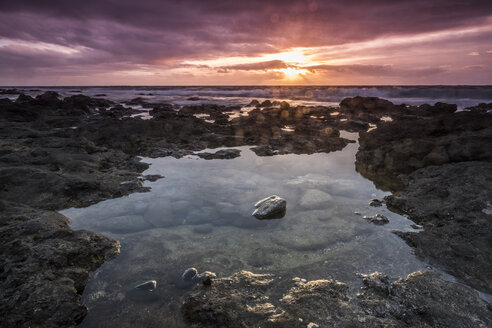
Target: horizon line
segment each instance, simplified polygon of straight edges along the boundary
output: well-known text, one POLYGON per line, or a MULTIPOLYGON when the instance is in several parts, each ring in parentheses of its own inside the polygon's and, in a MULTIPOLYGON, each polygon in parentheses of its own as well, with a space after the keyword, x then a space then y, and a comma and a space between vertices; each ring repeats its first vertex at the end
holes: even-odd
POLYGON ((37 88, 69 88, 73 87, 84 88, 93 88, 98 87, 102 88, 121 87, 152 87, 156 88, 161 87, 231 87, 239 87, 492 87, 492 84, 338 84, 288 84, 286 85, 282 84, 278 85, 272 84, 266 84, 224 85, 205 84, 199 85, 138 85, 123 84, 119 85, 0 85, 0 88, 30 88, 28 87, 37 88))

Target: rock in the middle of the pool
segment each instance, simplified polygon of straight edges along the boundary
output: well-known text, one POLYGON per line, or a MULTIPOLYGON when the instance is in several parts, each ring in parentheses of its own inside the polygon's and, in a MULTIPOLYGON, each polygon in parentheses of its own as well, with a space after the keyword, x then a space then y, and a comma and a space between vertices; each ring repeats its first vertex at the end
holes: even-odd
POLYGON ((285 215, 286 211, 286 200, 276 195, 272 195, 259 201, 255 205, 256 209, 252 215, 259 219, 270 219, 281 218, 285 215))

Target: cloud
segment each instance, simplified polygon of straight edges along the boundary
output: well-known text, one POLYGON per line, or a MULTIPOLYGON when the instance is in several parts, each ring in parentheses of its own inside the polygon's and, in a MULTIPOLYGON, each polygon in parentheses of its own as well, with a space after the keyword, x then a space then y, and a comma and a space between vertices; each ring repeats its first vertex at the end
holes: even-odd
POLYGON ((352 75, 356 74, 366 76, 401 76, 403 75, 408 76, 426 76, 444 73, 448 70, 443 67, 413 67, 410 69, 396 68, 391 65, 364 65, 357 64, 353 65, 320 65, 306 66, 302 68, 314 72, 335 73, 345 75, 352 75))
POLYGON ((361 0, 351 2, 350 6, 343 1, 317 2, 314 10, 308 1, 271 1, 255 0, 238 2, 225 0, 206 1, 196 0, 180 1, 134 0, 101 0, 73 1, 53 0, 43 1, 26 0, 22 1, 5 1, 0 4, 0 35, 7 38, 39 41, 70 46, 79 45, 107 51, 116 55, 134 55, 139 58, 195 54, 200 47, 201 52, 228 53, 231 49, 253 54, 263 52, 268 44, 279 47, 333 45, 372 39, 389 34, 413 34, 468 25, 472 22, 478 23, 492 13, 492 5, 485 1, 436 0, 431 2, 420 0, 410 2, 401 0, 385 1, 378 0, 369 2, 361 0), (272 16, 279 17, 272 22, 272 16))
POLYGON ((241 70, 246 71, 257 70, 263 71, 288 68, 289 66, 284 62, 280 60, 270 60, 272 61, 267 61, 251 63, 241 64, 226 66, 221 66, 217 67, 218 71, 222 73, 226 73, 230 70, 241 70))
MULTIPOLYGON (((413 1, 399 0, 351 1, 349 6, 345 1, 258 0, 242 1, 216 0, 212 1, 194 0, 173 1, 167 0, 95 0, 77 1, 55 0, 0 1, 0 39, 11 41, 10 49, 0 46, 0 85, 5 74, 46 72, 50 69, 69 72, 73 69, 110 71, 118 67, 139 67, 143 65, 161 67, 176 67, 187 61, 214 59, 225 57, 241 56, 253 58, 284 51, 291 48, 341 47, 395 37, 407 38, 416 34, 458 30, 470 26, 484 26, 492 23, 492 2, 476 0, 467 1, 455 0, 417 0, 413 1), (61 49, 84 49, 79 53, 55 54, 51 51, 37 52, 30 48, 29 44, 48 44, 61 49), (10 69, 13 65, 17 68, 17 73, 10 69), (14 58, 15 51, 22 58, 14 58), (19 47, 14 51, 13 46, 19 47)), ((266 61, 257 64, 243 63, 218 68, 220 72, 239 71, 247 72, 264 71, 285 68, 285 62, 266 61)), ((372 69, 368 66, 357 68, 370 74, 372 69)), ((360 50, 357 54, 349 53, 351 57, 368 55, 360 50)), ((486 49, 478 49, 479 40, 471 45, 485 54, 486 49)), ((384 73, 388 68, 381 67, 375 71, 384 73)), ((333 53, 322 56, 336 56, 336 48, 333 53)), ((397 44, 393 53, 401 46, 397 44)), ((376 51, 367 48, 365 52, 376 51)), ((194 77, 201 75, 193 73, 194 77)))

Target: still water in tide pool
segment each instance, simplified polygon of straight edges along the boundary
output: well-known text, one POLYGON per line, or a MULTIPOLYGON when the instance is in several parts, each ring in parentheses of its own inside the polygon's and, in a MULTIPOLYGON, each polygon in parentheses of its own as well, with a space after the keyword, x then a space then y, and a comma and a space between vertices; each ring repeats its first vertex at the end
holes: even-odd
POLYGON ((367 204, 371 199, 384 197, 387 193, 376 189, 374 185, 356 172, 354 163, 358 145, 354 143, 337 152, 306 155, 282 155, 270 157, 259 157, 247 147, 239 147, 242 156, 228 160, 205 160, 198 157, 142 159, 152 165, 144 174, 161 174, 166 178, 146 183, 152 191, 105 201, 87 208, 63 210, 63 214, 71 218, 73 229, 86 229, 98 232, 120 241, 121 253, 117 258, 106 263, 94 273, 85 290, 83 299, 90 309, 83 327, 131 327, 136 324, 147 326, 182 326, 179 311, 182 296, 188 291, 177 288, 175 283, 185 268, 196 267, 199 272, 212 271, 220 277, 242 270, 247 270, 257 273, 271 273, 288 278, 297 276, 306 279, 338 279, 357 289, 360 283, 359 273, 383 272, 395 278, 427 267, 412 254, 411 249, 391 230, 412 230, 410 221, 381 207, 371 207, 367 204), (274 194, 287 199, 287 211, 284 218, 273 220, 259 220, 251 216, 256 201, 274 194), (136 293, 133 288, 136 284, 154 278, 159 286, 154 292, 136 293), (361 216, 381 213, 389 218, 389 224, 380 227, 364 220, 361 216))

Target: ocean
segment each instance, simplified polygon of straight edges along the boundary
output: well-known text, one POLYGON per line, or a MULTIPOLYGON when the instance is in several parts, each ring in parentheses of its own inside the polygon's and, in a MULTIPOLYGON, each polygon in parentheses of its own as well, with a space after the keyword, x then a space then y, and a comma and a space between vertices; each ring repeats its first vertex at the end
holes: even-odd
MULTIPOLYGON (((310 105, 337 106, 345 97, 362 96, 380 97, 391 101, 396 104, 419 105, 425 103, 443 102, 457 104, 460 110, 481 103, 492 103, 492 86, 167 86, 163 87, 145 86, 119 86, 91 87, 67 86, 65 87, 18 87, 19 90, 33 96, 49 90, 55 91, 64 96, 82 93, 88 96, 105 98, 115 101, 126 101, 140 96, 148 102, 167 102, 182 105, 202 103, 211 103, 223 105, 244 105, 255 99, 260 101, 268 99, 273 100, 287 101, 294 105, 310 105)), ((16 99, 17 95, 12 95, 8 98, 16 99)))

